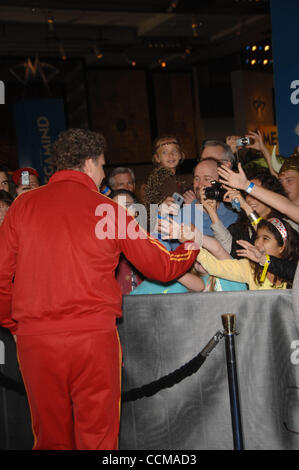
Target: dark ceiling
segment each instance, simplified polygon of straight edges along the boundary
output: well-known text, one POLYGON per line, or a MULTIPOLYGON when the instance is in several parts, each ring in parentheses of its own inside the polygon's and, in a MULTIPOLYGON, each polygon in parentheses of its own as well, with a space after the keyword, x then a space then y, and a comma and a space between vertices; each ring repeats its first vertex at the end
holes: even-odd
POLYGON ((130 65, 152 69, 160 66, 164 60, 168 68, 183 69, 229 56, 240 56, 247 45, 271 40, 271 25, 269 7, 269 1, 257 0, 113 0, 103 1, 99 0, 30 1, 0 1, 0 58, 14 58, 23 59, 37 55, 42 58, 67 60, 74 58, 84 59, 87 65, 105 67, 124 67, 130 65))

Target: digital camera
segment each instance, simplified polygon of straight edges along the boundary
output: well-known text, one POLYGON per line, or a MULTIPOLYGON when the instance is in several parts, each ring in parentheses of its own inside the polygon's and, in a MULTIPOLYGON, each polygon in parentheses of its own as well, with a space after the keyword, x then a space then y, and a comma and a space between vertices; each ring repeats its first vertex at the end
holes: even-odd
POLYGON ((243 137, 241 138, 236 140, 236 146, 241 147, 253 144, 254 142, 255 141, 251 138, 249 137, 243 137))
POLYGON ((204 191, 206 199, 215 200, 218 202, 222 202, 224 196, 227 191, 224 189, 220 183, 216 181, 213 181, 211 182, 212 186, 208 187, 206 187, 204 191))

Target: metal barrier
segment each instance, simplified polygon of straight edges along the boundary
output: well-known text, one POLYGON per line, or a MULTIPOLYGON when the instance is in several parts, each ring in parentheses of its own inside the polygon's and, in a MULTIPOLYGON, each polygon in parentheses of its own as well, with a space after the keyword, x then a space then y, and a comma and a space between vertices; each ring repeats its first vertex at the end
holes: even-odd
MULTIPOLYGON (((264 291, 126 296, 123 304, 124 316, 118 325, 123 351, 123 394, 168 375, 196 357, 206 343, 221 326, 221 315, 226 312, 236 313, 237 327, 240 334, 234 337, 237 353, 236 364, 238 371, 241 413, 231 414, 230 390, 227 384, 227 373, 225 344, 221 341, 200 370, 174 384, 169 388, 158 390, 155 395, 132 401, 123 400, 121 415, 120 440, 120 450, 187 450, 244 448, 248 450, 261 449, 299 449, 299 341, 292 306, 291 291, 264 291), (236 431, 242 419, 243 429, 236 440, 236 431)), ((32 441, 30 417, 26 396, 16 390, 0 387, 0 449, 31 449, 32 441)), ((5 364, 1 366, 0 372, 19 385, 21 380, 16 357, 14 341, 7 330, 0 329, 0 340, 5 346, 5 364)))

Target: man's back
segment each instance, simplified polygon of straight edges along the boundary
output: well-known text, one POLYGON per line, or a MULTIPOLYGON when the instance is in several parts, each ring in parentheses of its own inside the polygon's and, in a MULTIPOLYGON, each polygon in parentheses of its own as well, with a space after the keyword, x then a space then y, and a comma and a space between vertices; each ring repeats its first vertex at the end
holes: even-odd
POLYGON ((18 244, 18 253, 13 290, 13 315, 16 320, 21 320, 25 332, 26 320, 30 320, 30 333, 40 334, 45 328, 48 333, 68 329, 76 330, 82 328, 82 315, 84 315, 84 329, 98 327, 100 322, 115 321, 115 314, 120 312, 121 292, 113 274, 118 262, 119 252, 115 240, 111 239, 98 240, 95 230, 99 218, 95 215, 97 206, 102 203, 113 205, 116 213, 117 205, 97 192, 95 187, 89 177, 78 171, 65 171, 57 173, 48 185, 17 198, 12 208, 10 220, 11 244, 18 244), (98 315, 99 309, 104 307, 105 312, 98 315))
MULTIPOLYGON (((20 196, 10 208, 0 233, 0 271, 3 275, 0 279, 1 318, 9 318, 12 299, 12 317, 18 324, 18 334, 37 334, 105 328, 115 325, 115 318, 121 316, 122 293, 114 274, 121 252, 147 277, 163 281, 170 281, 186 271, 195 257, 194 250, 188 251, 181 250, 177 255, 169 253, 158 241, 148 236, 122 207, 100 194, 92 180, 80 171, 66 170, 55 173, 48 185, 20 196), (14 285, 10 283, 14 274, 14 285)), ((12 329, 15 325, 11 319, 2 325, 12 329)))

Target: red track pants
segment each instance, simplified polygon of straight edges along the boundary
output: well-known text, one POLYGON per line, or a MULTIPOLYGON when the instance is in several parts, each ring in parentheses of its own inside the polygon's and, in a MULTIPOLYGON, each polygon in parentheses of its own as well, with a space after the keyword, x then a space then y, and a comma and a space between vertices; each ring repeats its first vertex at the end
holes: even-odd
POLYGON ((118 448, 119 419, 120 415, 121 361, 121 349, 117 329, 112 330, 64 333, 35 336, 19 336, 17 340, 18 358, 26 389, 31 412, 33 430, 35 441, 33 449, 38 450, 66 449, 91 450, 114 450, 118 448))

